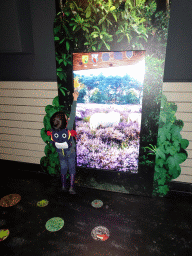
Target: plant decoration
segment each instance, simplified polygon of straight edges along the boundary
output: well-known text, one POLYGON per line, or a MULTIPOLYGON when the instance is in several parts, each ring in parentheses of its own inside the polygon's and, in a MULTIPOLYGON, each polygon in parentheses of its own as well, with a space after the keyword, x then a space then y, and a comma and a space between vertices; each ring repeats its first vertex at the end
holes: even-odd
POLYGON ((158 195, 162 196, 166 195, 169 190, 168 184, 172 179, 176 179, 181 173, 181 169, 180 164, 186 160, 188 156, 186 149, 190 143, 187 139, 183 139, 180 133, 184 125, 183 120, 177 120, 175 114, 177 110, 177 106, 173 103, 169 103, 163 94, 161 102, 161 106, 159 126, 158 133, 157 146, 150 145, 150 146, 145 148, 148 149, 149 154, 155 154, 156 156, 155 164, 154 183, 154 188, 153 195, 158 195))
POLYGON ((41 166, 44 172, 49 174, 51 175, 55 175, 59 176, 60 174, 60 164, 58 154, 56 151, 55 147, 51 144, 48 143, 52 140, 51 139, 50 136, 47 135, 47 131, 51 130, 50 119, 53 114, 58 111, 64 111, 68 117, 69 115, 69 113, 67 109, 63 106, 59 104, 59 98, 57 95, 53 100, 52 105, 47 105, 45 108, 46 115, 45 116, 43 121, 44 125, 44 128, 41 129, 41 136, 43 140, 47 145, 46 145, 44 150, 45 156, 41 158, 40 163, 41 166))
POLYGON ((64 5, 63 0, 58 0, 61 10, 57 14, 54 23, 54 34, 56 57, 57 79, 58 83, 59 95, 63 95, 64 101, 60 106, 58 98, 54 99, 53 106, 47 106, 45 110, 47 114, 44 119, 44 127, 41 131, 41 136, 46 144, 45 151, 46 157, 41 158, 41 163, 49 174, 56 174, 59 170, 59 162, 57 154, 54 148, 48 144, 50 138, 46 135, 46 131, 50 129, 50 117, 56 110, 61 109, 65 104, 65 111, 69 112, 71 104, 72 87, 71 82, 72 76, 71 72, 72 60, 72 52, 109 51, 116 51, 125 49, 142 50, 146 50, 146 68, 144 85, 143 89, 145 94, 148 99, 148 104, 143 104, 145 119, 144 117, 142 143, 143 147, 141 149, 142 160, 144 164, 154 164, 154 160, 151 160, 150 154, 156 154, 154 182, 154 194, 165 195, 168 190, 168 182, 176 177, 180 174, 180 169, 179 164, 185 160, 187 156, 185 149, 187 146, 187 140, 182 140, 180 132, 184 123, 175 119, 176 105, 167 102, 165 96, 163 96, 160 116, 160 122, 158 119, 159 114, 158 110, 161 104, 161 93, 163 82, 163 74, 168 30, 169 10, 162 12, 156 12, 157 6, 155 0, 114 0, 88 0, 83 5, 74 0, 66 0, 64 5), (159 134, 154 134, 154 126, 158 126, 159 122, 159 134), (155 144, 158 136, 157 147, 149 146, 155 144))

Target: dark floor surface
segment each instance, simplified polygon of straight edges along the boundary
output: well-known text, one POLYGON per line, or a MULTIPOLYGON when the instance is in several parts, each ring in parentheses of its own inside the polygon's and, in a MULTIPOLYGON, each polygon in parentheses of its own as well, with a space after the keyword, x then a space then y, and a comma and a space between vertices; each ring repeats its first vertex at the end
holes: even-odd
POLYGON ((25 172, 18 173, 8 178, 9 175, 1 177, 0 188, 0 198, 10 194, 19 194, 22 200, 17 204, 11 207, 0 207, 0 229, 9 229, 10 233, 7 239, 0 242, 0 255, 5 256, 15 255, 22 256, 55 256, 59 255, 72 256, 92 256, 96 255, 123 256, 165 255, 170 256, 176 255, 183 256, 192 256, 192 208, 191 195, 173 192, 169 194, 166 198, 153 198, 130 195, 81 187, 76 186, 77 195, 61 194, 58 190, 60 186, 60 180, 46 175, 25 172), (46 222, 52 217, 61 217, 64 221, 64 227, 56 232, 49 232, 45 227, 46 222), (109 230, 110 234, 109 238, 105 241, 97 241, 92 238, 91 231, 98 226, 104 226, 109 230), (91 202, 96 199, 103 200, 103 207, 99 208, 93 208, 91 202), (47 199, 50 203, 45 207, 37 207, 36 203, 42 199, 47 199))

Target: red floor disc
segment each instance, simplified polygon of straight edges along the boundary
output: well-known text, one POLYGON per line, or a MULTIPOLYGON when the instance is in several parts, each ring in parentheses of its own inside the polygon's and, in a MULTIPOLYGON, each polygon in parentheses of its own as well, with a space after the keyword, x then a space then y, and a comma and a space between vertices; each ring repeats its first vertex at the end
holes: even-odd
POLYGON ((16 205, 21 199, 21 196, 17 194, 11 194, 7 195, 2 198, 1 198, 0 202, 0 206, 4 207, 8 207, 16 205))

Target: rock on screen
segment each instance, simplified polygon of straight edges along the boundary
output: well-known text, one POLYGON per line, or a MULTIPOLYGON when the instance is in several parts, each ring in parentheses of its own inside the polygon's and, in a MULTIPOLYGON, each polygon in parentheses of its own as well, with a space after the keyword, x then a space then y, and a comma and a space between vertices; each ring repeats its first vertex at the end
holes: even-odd
POLYGON ((77 101, 76 120, 75 120, 77 135, 76 147, 77 157, 77 166, 80 167, 136 173, 138 172, 138 164, 140 141, 140 135, 142 112, 142 107, 143 85, 145 70, 145 51, 124 51, 120 52, 105 52, 73 53, 73 77, 74 89, 80 93, 77 101))

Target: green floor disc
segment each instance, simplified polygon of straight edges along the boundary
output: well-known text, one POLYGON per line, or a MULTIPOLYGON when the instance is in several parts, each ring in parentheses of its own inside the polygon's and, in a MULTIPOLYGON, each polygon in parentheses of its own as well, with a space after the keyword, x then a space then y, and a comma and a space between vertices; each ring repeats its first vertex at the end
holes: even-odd
POLYGON ((17 194, 11 194, 7 195, 2 198, 1 198, 0 202, 0 206, 4 207, 8 207, 16 205, 21 199, 21 196, 17 194))
POLYGON ((9 233, 10 233, 8 229, 0 229, 0 241, 2 241, 6 239, 9 235, 9 233))
POLYGON ((63 229, 64 224, 64 220, 62 218, 58 217, 54 217, 47 221, 45 226, 48 231, 53 232, 60 230, 62 227, 63 229))
POLYGON ((48 205, 49 201, 47 200, 42 200, 38 202, 37 201, 37 206, 40 207, 44 207, 48 205))

